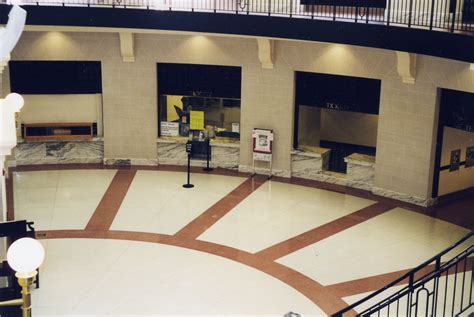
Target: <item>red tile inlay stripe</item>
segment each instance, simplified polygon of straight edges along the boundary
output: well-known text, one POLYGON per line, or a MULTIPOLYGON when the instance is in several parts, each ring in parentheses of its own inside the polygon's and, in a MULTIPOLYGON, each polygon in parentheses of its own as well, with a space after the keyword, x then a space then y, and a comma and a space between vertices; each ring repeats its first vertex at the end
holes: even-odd
POLYGON ((275 260, 312 244, 327 238, 333 235, 348 229, 374 217, 393 209, 393 206, 388 205, 381 203, 376 203, 374 204, 321 226, 308 231, 258 252, 256 254, 270 260, 275 260))
POLYGON ((93 215, 86 226, 86 230, 98 231, 103 230, 108 230, 112 224, 113 221, 134 178, 137 170, 118 170, 106 192, 102 198, 93 215))
MULTIPOLYGON (((375 291, 385 286, 410 271, 412 269, 403 270, 359 279, 335 284, 326 286, 326 289, 336 293, 340 298, 358 294, 375 291)), ((420 278, 434 270, 435 266, 436 265, 432 264, 419 271, 415 276, 415 279, 420 278)), ((469 257, 466 262, 466 267, 468 271, 473 266, 474 258, 469 257)), ((451 275, 456 273, 454 267, 448 270, 448 274, 451 275)), ((408 280, 406 278, 405 280, 396 285, 401 285, 408 284, 408 280)), ((464 264, 460 263, 459 266, 459 270, 464 268, 464 264)), ((444 272, 442 276, 446 276, 444 272)))
POLYGON ((260 257, 250 253, 230 247, 193 239, 188 239, 180 237, 161 234, 136 232, 118 231, 55 230, 38 232, 38 239, 80 238, 114 239, 147 242, 171 245, 196 250, 223 257, 254 268, 278 279, 301 293, 309 299, 327 314, 333 313, 348 305, 331 291, 326 291, 325 287, 304 275, 292 269, 278 263, 271 261, 264 260, 260 257))
POLYGON ((231 210, 262 185, 267 179, 267 177, 257 175, 254 177, 249 178, 227 195, 221 199, 195 219, 175 234, 177 236, 181 238, 194 239, 198 237, 214 224, 227 214, 231 210))
POLYGON ((5 178, 6 194, 7 217, 7 221, 12 221, 15 219, 14 214, 14 201, 13 174, 12 172, 9 172, 8 177, 5 178))

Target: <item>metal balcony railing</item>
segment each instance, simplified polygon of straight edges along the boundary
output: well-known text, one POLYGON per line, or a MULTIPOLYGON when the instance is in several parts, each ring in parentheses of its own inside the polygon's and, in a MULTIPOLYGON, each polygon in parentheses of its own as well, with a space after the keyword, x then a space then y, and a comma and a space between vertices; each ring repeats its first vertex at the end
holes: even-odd
POLYGON ((126 8, 140 8, 171 11, 184 11, 240 14, 274 16, 350 22, 425 29, 439 31, 455 32, 474 35, 474 0, 23 0, 23 5, 50 5, 73 6, 113 7, 126 8))
POLYGON ((474 312, 474 296, 473 292, 474 282, 474 231, 472 231, 456 243, 440 253, 379 290, 332 315, 334 317, 353 316, 355 312, 359 316, 433 316, 472 316, 474 312))

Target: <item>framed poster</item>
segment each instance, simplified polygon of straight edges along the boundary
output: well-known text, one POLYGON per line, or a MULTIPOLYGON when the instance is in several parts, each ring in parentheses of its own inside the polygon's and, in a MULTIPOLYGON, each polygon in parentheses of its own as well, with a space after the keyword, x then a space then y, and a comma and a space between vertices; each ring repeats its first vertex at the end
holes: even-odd
POLYGON ((204 111, 190 111, 190 130, 203 130, 204 128, 204 111))
POLYGON ((264 153, 271 154, 272 152, 273 136, 273 132, 272 130, 262 129, 254 129, 252 134, 253 140, 253 152, 258 153, 264 153))
POLYGON ((471 146, 466 148, 466 152, 465 167, 466 168, 474 166, 474 146, 471 146))
POLYGON ((451 151, 450 161, 450 165, 449 172, 459 170, 460 164, 460 159, 461 151, 462 150, 459 149, 451 151))

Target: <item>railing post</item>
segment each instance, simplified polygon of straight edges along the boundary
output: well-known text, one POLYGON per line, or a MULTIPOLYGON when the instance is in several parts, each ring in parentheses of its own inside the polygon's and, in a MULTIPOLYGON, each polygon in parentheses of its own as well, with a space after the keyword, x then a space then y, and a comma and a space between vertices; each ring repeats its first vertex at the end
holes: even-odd
POLYGON ((409 5, 409 18, 408 25, 409 29, 411 27, 412 13, 412 8, 413 2, 414 1, 410 0, 409 5))
POLYGON ((431 31, 433 27, 434 13, 435 1, 437 0, 433 0, 431 1, 431 5, 430 22, 429 28, 431 31))
POLYGON ((293 0, 290 0, 290 19, 293 15, 293 0))
POLYGON ((387 16, 387 26, 391 25, 390 24, 390 20, 391 6, 391 0, 388 0, 387 16))
POLYGON ((454 32, 456 16, 457 5, 457 1, 455 0, 451 0, 454 1, 453 15, 450 31, 453 32, 454 32))
POLYGON ((271 0, 269 0, 268 3, 269 3, 268 8, 268 16, 272 15, 271 14, 271 0))

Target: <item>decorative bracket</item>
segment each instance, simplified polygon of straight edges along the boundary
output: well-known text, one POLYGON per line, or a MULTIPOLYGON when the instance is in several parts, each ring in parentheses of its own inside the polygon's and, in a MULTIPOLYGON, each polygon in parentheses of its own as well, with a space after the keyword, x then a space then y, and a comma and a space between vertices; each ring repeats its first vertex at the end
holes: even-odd
POLYGON ((119 33, 120 39, 120 48, 123 62, 133 62, 135 61, 134 50, 134 37, 132 32, 121 32, 119 33))
POLYGON ((273 59, 274 41, 266 38, 257 38, 258 48, 258 56, 262 66, 262 68, 273 69, 274 65, 273 64, 273 59))
POLYGON ((416 75, 416 59, 417 55, 412 53, 396 51, 397 57, 397 69, 398 73, 402 79, 402 82, 408 84, 414 84, 416 75))

